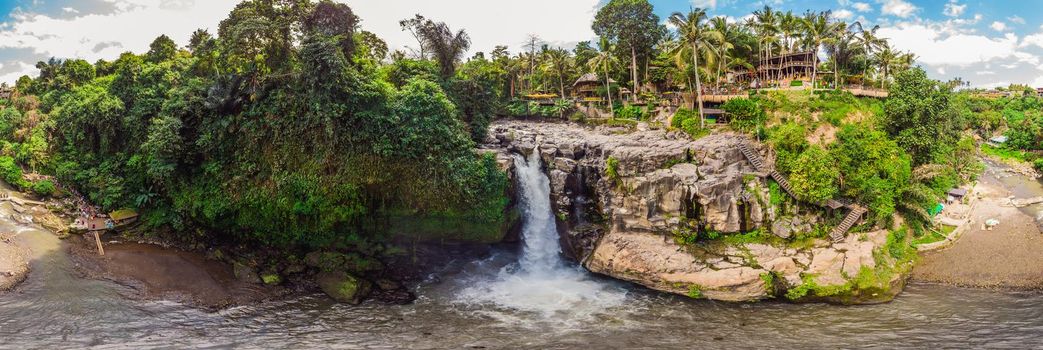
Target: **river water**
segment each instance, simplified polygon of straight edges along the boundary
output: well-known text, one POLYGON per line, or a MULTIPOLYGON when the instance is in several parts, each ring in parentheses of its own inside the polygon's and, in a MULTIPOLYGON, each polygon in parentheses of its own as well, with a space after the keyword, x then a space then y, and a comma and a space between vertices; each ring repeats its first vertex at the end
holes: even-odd
POLYGON ((48 232, 16 224, 8 218, 11 211, 7 204, 0 205, 0 230, 19 233, 16 238, 34 251, 29 280, 12 292, 0 296, 0 349, 128 348, 383 348, 390 349, 651 348, 940 348, 1043 348, 1043 294, 981 290, 912 283, 894 302, 879 305, 847 306, 771 302, 753 303, 724 303, 668 295, 586 273, 579 267, 560 258, 547 196, 547 180, 539 170, 538 159, 518 159, 525 221, 523 250, 498 252, 486 260, 452 262, 415 287, 419 299, 412 305, 385 305, 369 301, 359 306, 337 304, 320 294, 208 312, 169 302, 132 300, 121 296, 127 288, 108 282, 78 278, 64 252, 63 243, 48 232))

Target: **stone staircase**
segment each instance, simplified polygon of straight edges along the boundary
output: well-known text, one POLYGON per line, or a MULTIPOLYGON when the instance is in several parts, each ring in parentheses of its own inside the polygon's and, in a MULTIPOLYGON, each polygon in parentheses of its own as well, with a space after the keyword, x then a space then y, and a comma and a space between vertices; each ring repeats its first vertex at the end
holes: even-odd
MULTIPOLYGON (((749 145, 745 142, 741 142, 738 147, 740 151, 745 157, 754 167, 758 171, 767 171, 769 175, 788 195, 796 199, 797 197, 794 193, 791 185, 783 175, 773 168, 768 169, 761 158, 750 149, 749 145)), ((837 242, 843 239, 848 231, 852 227, 861 220, 862 215, 866 213, 868 209, 856 204, 850 204, 845 206, 850 210, 842 222, 831 231, 830 236, 832 241, 837 242)))
POLYGON ((834 243, 843 240, 848 230, 858 222, 861 220, 862 215, 866 213, 867 209, 861 206, 854 204, 847 206, 851 209, 843 221, 831 231, 830 236, 831 239, 834 243))

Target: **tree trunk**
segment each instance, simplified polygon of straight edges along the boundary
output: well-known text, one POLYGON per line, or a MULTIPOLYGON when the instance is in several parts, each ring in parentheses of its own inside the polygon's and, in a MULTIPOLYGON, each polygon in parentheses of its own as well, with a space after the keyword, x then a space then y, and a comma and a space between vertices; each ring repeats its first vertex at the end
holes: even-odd
MULTIPOLYGON (((562 73, 559 77, 559 85, 561 96, 560 94, 560 99, 563 100, 565 99, 564 86, 563 80, 564 76, 562 73)), ((564 110, 560 110, 559 113, 561 118, 564 119, 564 110)))
POLYGON ((817 74, 817 53, 818 45, 817 43, 813 50, 812 61, 813 70, 812 75, 811 96, 815 95, 816 82, 817 74))
POLYGON ((702 95, 701 86, 698 68, 699 67, 698 60, 698 45, 694 43, 692 44, 693 51, 693 60, 695 77, 696 95, 696 102, 700 118, 700 127, 704 129, 705 127, 705 120, 703 112, 702 95))
POLYGON ((609 83, 609 76, 607 66, 608 65, 604 65, 605 82, 606 90, 606 95, 607 95, 610 108, 610 111, 611 117, 614 117, 614 107, 612 99, 612 95, 609 83))
POLYGON ((720 89, 721 69, 721 65, 725 60, 725 59, 722 54, 718 57, 720 58, 720 62, 718 62, 717 66, 715 80, 715 93, 720 93, 720 89))
POLYGON ((632 43, 631 48, 632 60, 631 64, 632 70, 632 80, 633 84, 632 97, 632 101, 635 102, 637 101, 637 96, 640 91, 640 82, 638 81, 637 70, 636 49, 632 43))

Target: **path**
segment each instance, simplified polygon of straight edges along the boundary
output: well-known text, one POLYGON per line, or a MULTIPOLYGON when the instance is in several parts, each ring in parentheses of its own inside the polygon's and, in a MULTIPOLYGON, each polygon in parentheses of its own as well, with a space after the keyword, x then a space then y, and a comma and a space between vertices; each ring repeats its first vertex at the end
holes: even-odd
POLYGON ((1002 287, 1024 289, 1034 289, 1043 288, 1043 236, 1033 217, 1010 205, 1008 196, 1014 195, 1018 198, 1028 198, 1043 192, 1043 187, 1040 183, 1023 178, 1010 178, 1001 181, 997 176, 1010 176, 1021 177, 1021 175, 1006 175, 991 169, 981 177, 977 189, 982 197, 969 215, 970 227, 951 248, 925 253, 913 273, 913 279, 928 282, 934 282, 977 287, 1002 287), (992 218, 999 220, 999 225, 990 231, 982 229, 982 222, 992 218))

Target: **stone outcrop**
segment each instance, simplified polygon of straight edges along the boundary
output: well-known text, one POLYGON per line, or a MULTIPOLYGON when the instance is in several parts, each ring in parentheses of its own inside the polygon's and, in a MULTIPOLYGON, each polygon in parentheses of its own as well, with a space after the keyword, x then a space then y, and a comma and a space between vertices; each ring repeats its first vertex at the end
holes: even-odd
MULTIPOLYGON (((557 212, 564 250, 592 271, 664 291, 719 300, 742 301, 765 299, 808 283, 818 287, 849 286, 864 268, 873 269, 879 264, 873 256, 886 241, 887 231, 850 235, 836 244, 823 239, 788 245, 794 236, 809 233, 822 223, 816 208, 805 208, 798 216, 794 209, 773 207, 766 173, 759 173, 737 148, 740 143, 752 142, 742 135, 727 133, 709 135, 693 141, 683 133, 658 130, 588 127, 574 124, 509 121, 494 122, 485 147, 499 152, 505 166, 511 152, 526 154, 538 151, 550 180, 552 203, 557 212), (728 244, 723 240, 709 240, 699 244, 682 244, 678 238, 686 234, 719 235, 760 230, 761 235, 776 235, 772 243, 728 244)), ((771 153, 762 147, 752 148, 766 162, 774 161, 771 153)))

